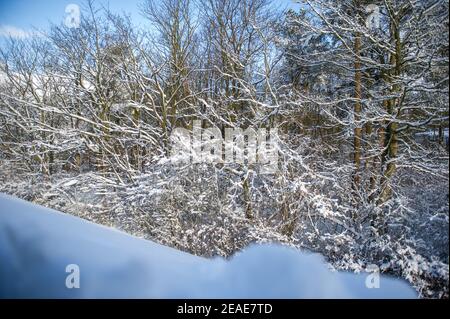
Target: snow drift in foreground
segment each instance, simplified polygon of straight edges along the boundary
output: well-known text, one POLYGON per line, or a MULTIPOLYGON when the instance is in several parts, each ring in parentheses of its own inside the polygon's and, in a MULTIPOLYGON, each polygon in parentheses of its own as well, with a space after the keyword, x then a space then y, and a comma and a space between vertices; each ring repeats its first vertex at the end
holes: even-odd
POLYGON ((331 272, 320 255, 307 253, 276 245, 255 245, 236 255, 229 261, 220 258, 208 259, 195 256, 80 219, 20 200, 0 193, 0 297, 75 298, 284 298, 414 298, 417 294, 403 281, 381 276, 379 288, 366 289, 367 273, 356 274, 331 272), (80 288, 66 288, 66 277, 74 275, 66 272, 66 267, 69 263, 79 265, 80 288))

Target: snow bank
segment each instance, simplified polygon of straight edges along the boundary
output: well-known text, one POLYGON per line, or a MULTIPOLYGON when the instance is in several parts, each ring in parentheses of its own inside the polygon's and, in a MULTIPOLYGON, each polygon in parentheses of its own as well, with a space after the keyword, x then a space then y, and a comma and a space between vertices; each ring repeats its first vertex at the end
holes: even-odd
POLYGON ((367 288, 365 284, 368 273, 355 274, 331 272, 320 255, 307 253, 276 245, 254 245, 227 261, 221 258, 207 259, 188 254, 68 215, 26 202, 0 193, 0 297, 111 298, 334 298, 413 298, 417 295, 404 281, 384 277, 380 277, 380 288, 367 288), (66 288, 66 267, 70 264, 78 264, 80 272, 80 288, 66 288))

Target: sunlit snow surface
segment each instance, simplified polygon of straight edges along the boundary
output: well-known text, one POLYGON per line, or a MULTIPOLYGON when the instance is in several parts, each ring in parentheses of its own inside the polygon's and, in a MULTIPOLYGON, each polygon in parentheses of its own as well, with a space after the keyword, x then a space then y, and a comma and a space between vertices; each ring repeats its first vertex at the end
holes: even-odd
POLYGON ((275 245, 253 245, 229 260, 220 258, 208 259, 195 256, 74 217, 23 201, 0 193, 0 297, 7 298, 26 297, 55 298, 415 298, 418 294, 403 280, 381 277, 379 288, 368 289, 365 284, 368 273, 355 274, 331 272, 321 256, 275 245), (77 264, 80 270, 80 288, 66 288, 66 267, 70 264, 77 264))

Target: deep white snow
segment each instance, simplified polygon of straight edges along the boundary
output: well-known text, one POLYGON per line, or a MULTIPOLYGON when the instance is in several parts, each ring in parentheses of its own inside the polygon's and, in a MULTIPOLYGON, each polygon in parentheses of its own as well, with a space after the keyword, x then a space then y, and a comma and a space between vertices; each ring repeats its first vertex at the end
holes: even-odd
POLYGON ((414 298, 418 295, 404 281, 381 276, 379 288, 368 289, 365 284, 368 273, 355 274, 334 272, 330 271, 320 255, 303 252, 277 245, 254 245, 227 261, 221 258, 207 259, 195 256, 80 219, 20 200, 0 193, 0 297, 8 297, 111 298, 143 297, 149 298, 414 298), (78 265, 80 272, 80 288, 66 288, 66 267, 69 263, 78 265))

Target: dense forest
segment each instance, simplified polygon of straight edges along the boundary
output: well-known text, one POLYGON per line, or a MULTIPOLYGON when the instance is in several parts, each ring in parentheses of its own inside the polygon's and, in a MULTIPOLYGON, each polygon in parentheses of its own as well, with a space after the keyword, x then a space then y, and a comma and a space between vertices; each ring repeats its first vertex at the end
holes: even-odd
POLYGON ((93 1, 86 1, 79 20, 61 22, 38 36, 8 39, 0 48, 0 191, 201 256, 229 256, 251 243, 273 241, 323 254, 334 268, 360 272, 375 264, 381 272, 407 279, 424 298, 449 297, 449 7, 448 0, 303 0, 293 9, 284 9, 278 2, 269 0, 143 0, 139 8, 149 25, 137 27, 129 16, 112 12, 93 1), (236 148, 243 160, 229 161, 203 161, 189 148, 174 147, 174 132, 181 128, 195 135, 198 129, 211 133, 215 127, 225 139, 227 129, 246 130, 236 148), (251 132, 268 132, 258 139, 258 149, 266 142, 277 160, 269 173, 263 169, 267 164, 261 151, 253 162, 251 132))

